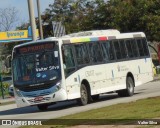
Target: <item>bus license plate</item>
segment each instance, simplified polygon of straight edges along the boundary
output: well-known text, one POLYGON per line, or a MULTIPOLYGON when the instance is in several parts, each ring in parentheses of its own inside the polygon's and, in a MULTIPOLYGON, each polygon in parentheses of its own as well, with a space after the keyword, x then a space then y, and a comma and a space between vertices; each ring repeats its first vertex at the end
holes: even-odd
POLYGON ((36 102, 36 101, 40 101, 44 100, 44 97, 37 97, 33 100, 36 102))

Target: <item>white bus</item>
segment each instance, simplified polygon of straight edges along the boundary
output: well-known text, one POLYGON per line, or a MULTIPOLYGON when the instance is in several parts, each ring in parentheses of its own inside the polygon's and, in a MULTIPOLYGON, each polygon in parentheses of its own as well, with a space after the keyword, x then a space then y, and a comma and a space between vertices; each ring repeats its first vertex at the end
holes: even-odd
POLYGON ((12 61, 13 80, 15 97, 16 101, 18 107, 36 105, 41 110, 46 110, 49 105, 61 101, 76 99, 80 105, 84 105, 99 98, 99 94, 111 92, 117 92, 119 96, 132 96, 134 93, 134 87, 153 80, 152 61, 144 32, 128 33, 121 33, 117 30, 98 30, 96 31, 89 31, 76 33, 58 38, 50 38, 39 41, 31 42, 15 46, 13 50, 12 61))

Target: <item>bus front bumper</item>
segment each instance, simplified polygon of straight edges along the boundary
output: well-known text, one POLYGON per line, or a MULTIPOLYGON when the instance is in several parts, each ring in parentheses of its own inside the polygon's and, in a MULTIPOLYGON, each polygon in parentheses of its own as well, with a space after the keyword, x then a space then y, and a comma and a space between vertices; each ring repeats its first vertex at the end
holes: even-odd
POLYGON ((42 104, 51 104, 59 101, 63 101, 67 99, 67 95, 65 90, 62 88, 60 90, 54 93, 48 95, 33 97, 23 97, 25 96, 18 97, 20 96, 15 96, 17 107, 33 106, 35 105, 42 104))

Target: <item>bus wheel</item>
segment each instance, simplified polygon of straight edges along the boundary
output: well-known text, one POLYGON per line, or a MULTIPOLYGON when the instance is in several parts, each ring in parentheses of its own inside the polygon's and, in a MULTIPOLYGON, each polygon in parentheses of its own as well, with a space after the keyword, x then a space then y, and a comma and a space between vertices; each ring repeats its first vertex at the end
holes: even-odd
POLYGON ((126 84, 126 88, 127 89, 118 91, 118 95, 123 97, 124 96, 133 96, 134 92, 134 83, 132 78, 131 77, 127 77, 126 84))
POLYGON ((47 110, 48 106, 49 105, 43 104, 39 105, 37 105, 38 109, 42 111, 43 111, 47 110))
POLYGON ((134 83, 132 78, 131 77, 127 77, 126 83, 127 87, 126 92, 126 96, 133 96, 134 92, 134 83))
POLYGON ((99 94, 91 96, 93 101, 95 101, 99 100, 99 94))
POLYGON ((81 96, 77 101, 79 105, 86 105, 88 102, 88 92, 86 86, 83 84, 82 83, 80 90, 80 96, 81 96))

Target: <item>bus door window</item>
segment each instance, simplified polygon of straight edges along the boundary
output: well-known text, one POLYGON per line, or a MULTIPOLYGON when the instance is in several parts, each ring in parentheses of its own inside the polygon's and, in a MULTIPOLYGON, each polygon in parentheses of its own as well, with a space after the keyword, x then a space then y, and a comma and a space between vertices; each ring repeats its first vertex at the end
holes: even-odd
POLYGON ((64 66, 65 70, 65 75, 67 75, 71 72, 75 70, 75 63, 73 55, 72 47, 69 45, 64 45, 62 49, 62 53, 64 66))

